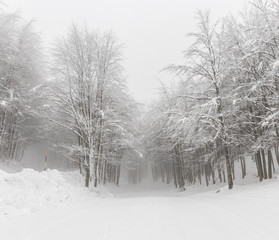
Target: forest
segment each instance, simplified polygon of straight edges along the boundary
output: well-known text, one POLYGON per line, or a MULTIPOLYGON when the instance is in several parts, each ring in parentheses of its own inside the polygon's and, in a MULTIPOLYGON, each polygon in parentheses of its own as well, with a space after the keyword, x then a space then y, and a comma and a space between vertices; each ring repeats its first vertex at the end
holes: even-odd
MULTIPOLYGON (((252 0, 237 16, 231 15, 213 22, 209 11, 198 10, 196 14, 196 31, 188 34, 192 44, 181 51, 183 55, 182 64, 171 63, 157 70, 169 73, 170 84, 163 83, 157 98, 147 106, 137 103, 129 92, 123 64, 123 45, 114 33, 91 29, 85 25, 70 23, 68 30, 59 37, 49 50, 42 47, 40 35, 33 27, 33 22, 24 21, 18 13, 9 13, 0 8, 0 161, 20 161, 27 146, 43 141, 47 148, 62 155, 84 176, 85 187, 104 185, 109 182, 119 185, 121 175, 125 170, 129 182, 135 184, 141 182, 149 167, 154 182, 159 181, 169 184, 182 191, 190 185, 206 183, 207 186, 219 182, 227 183, 229 189, 233 188, 236 161, 240 164, 242 178, 246 177, 246 158, 250 156, 256 167, 259 181, 272 178, 279 162, 279 1, 252 0)), ((180 29, 186 33, 188 29, 180 29)))

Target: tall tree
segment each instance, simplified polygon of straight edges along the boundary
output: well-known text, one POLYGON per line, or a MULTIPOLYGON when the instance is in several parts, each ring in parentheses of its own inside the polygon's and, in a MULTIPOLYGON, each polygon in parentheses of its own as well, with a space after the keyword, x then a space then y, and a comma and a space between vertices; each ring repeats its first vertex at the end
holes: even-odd
POLYGON ((54 79, 52 82, 53 86, 53 100, 56 104, 53 115, 50 119, 57 124, 69 130, 75 135, 77 140, 70 145, 68 144, 64 145, 67 152, 68 157, 79 162, 81 172, 85 171, 85 186, 88 187, 90 180, 94 181, 95 188, 98 183, 104 183, 108 180, 119 184, 121 160, 124 149, 130 144, 127 144, 131 134, 130 127, 127 122, 133 118, 128 112, 132 112, 133 104, 127 104, 132 101, 128 94, 122 74, 121 57, 121 45, 118 44, 116 38, 110 33, 100 33, 88 31, 86 27, 81 28, 74 25, 70 29, 69 34, 57 44, 54 53, 54 64, 52 68, 54 79), (58 116, 56 112, 62 112, 58 116))
POLYGON ((38 34, 32 29, 32 22, 25 23, 17 14, 7 14, 1 11, 0 16, 0 73, 1 77, 0 84, 0 157, 6 159, 13 159, 20 160, 24 150, 24 145, 29 141, 34 140, 34 128, 33 124, 36 117, 34 113, 38 107, 34 101, 36 97, 34 91, 38 85, 42 83, 43 62, 42 55, 40 48, 40 40, 38 34))
POLYGON ((222 88, 226 79, 226 70, 228 63, 224 57, 226 47, 222 42, 222 35, 223 33, 221 25, 221 31, 217 33, 218 22, 210 26, 209 16, 209 12, 202 13, 200 10, 198 14, 199 19, 198 32, 190 34, 190 36, 194 37, 194 42, 190 48, 185 53, 186 62, 185 66, 177 66, 173 65, 169 67, 169 70, 176 72, 179 74, 187 74, 192 79, 197 79, 197 81, 203 81, 206 88, 203 89, 201 93, 204 98, 209 100, 206 103, 208 106, 213 106, 213 110, 211 107, 207 108, 209 110, 205 114, 201 114, 201 118, 209 123, 216 133, 214 138, 215 142, 221 144, 226 163, 228 183, 229 189, 232 189, 233 185, 231 163, 229 149, 229 140, 225 118, 224 101, 225 96, 222 88))

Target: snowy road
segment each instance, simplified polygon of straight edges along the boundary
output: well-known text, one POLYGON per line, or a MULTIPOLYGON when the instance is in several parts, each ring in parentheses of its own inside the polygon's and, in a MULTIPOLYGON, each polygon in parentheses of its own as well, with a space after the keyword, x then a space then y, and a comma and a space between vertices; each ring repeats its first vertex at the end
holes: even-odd
POLYGON ((63 239, 72 240, 76 239, 83 240, 111 240, 119 239, 123 240, 168 239, 217 239, 234 239, 248 239, 274 240, 279 239, 278 223, 279 217, 279 191, 274 189, 279 187, 278 181, 268 183, 258 184, 249 187, 240 187, 232 192, 224 191, 217 193, 213 191, 202 193, 196 193, 189 191, 182 193, 175 193, 167 187, 154 191, 155 187, 144 191, 138 188, 130 189, 128 185, 118 189, 114 188, 115 198, 94 199, 92 202, 78 206, 67 207, 57 210, 52 209, 29 215, 21 216, 0 225, 0 240, 50 240, 63 239), (129 189, 130 194, 126 194, 129 189))

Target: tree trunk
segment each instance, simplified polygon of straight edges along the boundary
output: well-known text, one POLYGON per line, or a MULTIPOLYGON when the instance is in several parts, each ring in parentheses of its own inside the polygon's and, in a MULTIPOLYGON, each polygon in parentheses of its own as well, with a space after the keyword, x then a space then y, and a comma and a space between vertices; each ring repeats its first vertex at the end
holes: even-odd
POLYGON ((233 188, 233 183, 232 174, 230 161, 229 154, 229 150, 227 145, 225 145, 224 149, 226 161, 227 174, 228 184, 229 190, 233 188))
POLYGON ((90 169, 87 165, 85 168, 85 187, 89 187, 90 175, 90 169))
POLYGON ((243 180, 246 175, 246 168, 245 157, 241 156, 243 157, 240 157, 241 166, 242 174, 242 178, 243 180))
POLYGON ((234 161, 231 161, 232 177, 234 181, 235 179, 235 170, 234 161))
POLYGON ((175 163, 176 167, 177 172, 176 170, 177 181, 179 189, 182 189, 185 185, 184 179, 182 171, 182 164, 180 155, 178 147, 176 146, 174 149, 174 154, 176 165, 175 163))
POLYGON ((264 179, 267 179, 267 170, 266 166, 265 153, 264 149, 261 149, 262 159, 263 170, 264 176, 263 174, 264 179))
POLYGON ((177 188, 178 184, 177 183, 176 170, 175 162, 173 162, 173 178, 175 187, 177 188))
POLYGON ((199 166, 198 169, 198 177, 200 184, 201 185, 202 185, 202 181, 201 172, 201 166, 199 166))
POLYGON ((272 177, 272 165, 273 159, 272 155, 271 150, 268 150, 268 178, 271 179, 272 177))
POLYGON ((204 168, 205 175, 206 185, 209 186, 208 173, 206 172, 208 172, 207 168, 207 164, 205 164, 205 170, 204 168))
POLYGON ((260 150, 258 150, 255 156, 256 160, 257 170, 258 168, 258 174, 260 182, 263 180, 263 170, 262 166, 261 157, 260 150))
POLYGON ((215 171, 214 166, 215 165, 211 164, 211 169, 212 179, 212 183, 215 184, 216 183, 215 178, 215 171))
POLYGON ((274 147, 276 160, 278 165, 279 165, 279 157, 278 144, 275 144, 274 147))
POLYGON ((118 166, 117 167, 117 172, 116 185, 119 186, 120 174, 120 167, 121 169, 120 165, 118 166))

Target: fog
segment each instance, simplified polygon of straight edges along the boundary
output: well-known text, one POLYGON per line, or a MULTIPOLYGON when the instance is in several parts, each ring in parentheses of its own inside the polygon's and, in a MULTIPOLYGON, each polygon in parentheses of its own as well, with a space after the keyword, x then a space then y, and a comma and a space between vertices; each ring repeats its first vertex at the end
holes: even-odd
POLYGON ((186 35, 196 29, 195 13, 197 9, 210 9, 211 13, 211 17, 213 21, 226 16, 231 13, 236 14, 240 11, 246 1, 242 0, 168 0, 87 0, 50 0, 46 1, 34 0, 9 0, 7 3, 7 8, 12 11, 19 11, 24 18, 35 21, 37 28, 41 33, 44 45, 50 47, 55 43, 57 38, 63 36, 72 22, 82 24, 86 23, 91 29, 98 29, 102 31, 113 31, 124 46, 123 54, 126 77, 129 88, 136 100, 145 103, 150 102, 151 99, 157 98, 158 89, 161 85, 159 79, 167 85, 173 77, 166 73, 160 71, 165 67, 171 63, 182 64, 183 51, 191 44, 191 39, 186 35))

